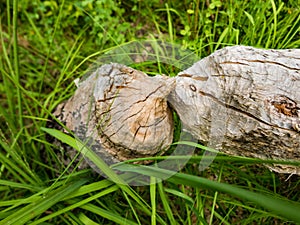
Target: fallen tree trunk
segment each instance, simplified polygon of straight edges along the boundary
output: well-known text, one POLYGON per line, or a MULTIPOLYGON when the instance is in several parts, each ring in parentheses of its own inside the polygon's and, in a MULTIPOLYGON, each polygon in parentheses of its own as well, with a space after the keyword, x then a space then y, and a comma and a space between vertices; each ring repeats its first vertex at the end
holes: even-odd
MULTIPOLYGON (((224 48, 199 61, 176 77, 176 87, 168 99, 172 106, 178 114, 186 129, 198 139, 212 147, 226 153, 233 155, 270 159, 289 160, 300 160, 300 50, 296 49, 290 50, 265 50, 241 46, 224 48)), ((275 165, 270 168, 278 172, 300 174, 300 167, 280 165, 275 165)))
MULTIPOLYGON (((265 50, 241 46, 224 48, 199 61, 186 70, 181 72, 174 78, 159 76, 151 78, 140 72, 118 64, 107 64, 97 69, 85 80, 81 82, 73 97, 58 107, 54 114, 84 142, 88 142, 92 150, 109 163, 140 157, 161 154, 170 146, 173 133, 172 117, 168 108, 167 101, 178 114, 185 129, 195 137, 209 146, 226 153, 234 155, 267 159, 290 160, 300 160, 300 50, 265 50)), ((283 165, 271 165, 270 169, 283 173, 300 174, 300 167, 283 165)))

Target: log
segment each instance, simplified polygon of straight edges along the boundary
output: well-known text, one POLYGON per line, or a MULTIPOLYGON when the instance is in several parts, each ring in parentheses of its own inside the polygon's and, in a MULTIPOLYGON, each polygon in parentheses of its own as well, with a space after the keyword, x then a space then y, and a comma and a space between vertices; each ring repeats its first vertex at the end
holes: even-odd
MULTIPOLYGON (((144 73, 120 64, 113 63, 106 64, 97 69, 86 79, 80 82, 78 88, 71 98, 58 106, 53 114, 70 129, 78 140, 84 143, 109 165, 125 160, 162 154, 168 149, 172 142, 173 136, 173 115, 167 103, 167 96, 175 87, 174 79, 164 76, 149 77, 144 73)), ((67 156, 74 157, 76 153, 75 149, 65 148, 68 152, 67 156)), ((92 162, 85 158, 88 164, 97 172, 101 173, 98 169, 92 162)), ((79 167, 82 169, 88 166, 84 163, 79 167)))
MULTIPOLYGON (((103 159, 109 164, 129 159, 163 154, 168 148, 172 142, 173 134, 173 123, 172 110, 176 111, 185 129, 202 142, 210 147, 230 155, 243 156, 266 159, 287 160, 300 161, 300 50, 296 49, 284 50, 266 50, 243 46, 233 46, 224 48, 197 62, 189 68, 181 72, 174 78, 163 76, 149 77, 144 73, 123 65, 114 63, 103 65, 96 70, 86 79, 80 82, 78 88, 72 98, 58 106, 53 114, 74 132, 75 136, 85 143, 103 159)), ((300 174, 300 168, 295 165, 267 165, 270 169, 281 173, 300 174)), ((88 159, 89 164, 95 171, 100 172, 88 159)))
MULTIPOLYGON (((179 73, 176 79, 176 89, 172 91, 168 100, 179 116, 185 128, 201 141, 216 149, 231 155, 252 157, 266 159, 289 160, 300 160, 300 53, 300 49, 280 50, 266 50, 242 46, 224 48, 197 62, 191 67, 179 73)), ((273 170, 282 173, 300 174, 300 168, 295 166, 279 165, 268 166, 273 170)))

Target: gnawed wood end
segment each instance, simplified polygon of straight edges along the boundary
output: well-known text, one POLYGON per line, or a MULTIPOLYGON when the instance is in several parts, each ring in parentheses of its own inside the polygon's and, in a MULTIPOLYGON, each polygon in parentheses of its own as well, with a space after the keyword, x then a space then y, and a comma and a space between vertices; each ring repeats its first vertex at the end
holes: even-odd
POLYGON ((96 103, 95 112, 99 135, 103 144, 108 152, 120 160, 124 160, 133 158, 151 156, 164 152, 172 143, 173 135, 173 122, 172 113, 167 104, 166 98, 175 85, 174 78, 172 82, 166 77, 160 76, 150 77, 139 71, 123 66, 114 67, 114 71, 106 76, 98 77, 94 91, 94 96, 96 103))
MULTIPOLYGON (((167 104, 166 97, 174 87, 176 81, 163 76, 150 77, 143 73, 123 65, 113 63, 104 65, 96 70, 85 80, 79 83, 79 86, 74 95, 69 100, 58 107, 54 113, 81 141, 85 143, 104 160, 109 164, 124 160, 150 156, 161 154, 168 149, 172 142, 173 134, 173 122, 172 113, 167 104)), ((92 163, 87 160, 90 165, 97 171, 97 169, 92 163)))

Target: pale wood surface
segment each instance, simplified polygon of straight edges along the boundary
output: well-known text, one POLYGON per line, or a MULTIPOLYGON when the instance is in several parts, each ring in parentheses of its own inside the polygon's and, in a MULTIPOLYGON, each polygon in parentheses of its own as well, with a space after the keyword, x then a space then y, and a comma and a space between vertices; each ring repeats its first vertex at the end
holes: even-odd
MULTIPOLYGON (((265 50, 241 46, 235 46, 222 49, 199 61, 189 68, 178 75, 176 79, 176 87, 170 96, 169 101, 180 117, 186 129, 192 133, 198 139, 216 149, 230 154, 268 159, 295 160, 300 160, 300 135, 299 131, 300 119, 300 49, 286 50, 265 50)), ((278 165, 271 168, 275 171, 300 174, 299 168, 278 165)))
MULTIPOLYGON (((67 128, 74 132, 75 136, 85 143, 103 159, 109 164, 134 158, 151 156, 164 153, 172 143, 173 135, 173 116, 171 110, 168 106, 166 98, 170 91, 175 88, 175 80, 164 76, 149 77, 144 73, 119 64, 112 63, 104 65, 96 70, 85 80, 79 83, 79 87, 71 98, 67 101, 58 106, 54 114, 59 120, 63 121, 67 128)), ((97 171, 96 167, 89 161, 87 162, 97 171)), ((73 156, 76 154, 69 149, 70 155, 73 156)))
MULTIPOLYGON (((109 163, 140 157, 162 154, 172 143, 173 133, 173 119, 171 109, 175 110, 179 116, 185 129, 198 139, 209 146, 228 154, 268 159, 293 160, 300 160, 300 50, 296 49, 288 50, 265 50, 242 46, 224 48, 199 61, 173 78, 162 76, 150 77, 141 72, 119 64, 106 64, 96 70, 85 80, 81 82, 73 97, 58 107, 54 114, 83 141, 87 141, 93 151, 109 163)), ((294 166, 274 165, 269 168, 278 172, 300 174, 300 168, 294 166)), ((95 170, 97 169, 90 163, 95 170)))

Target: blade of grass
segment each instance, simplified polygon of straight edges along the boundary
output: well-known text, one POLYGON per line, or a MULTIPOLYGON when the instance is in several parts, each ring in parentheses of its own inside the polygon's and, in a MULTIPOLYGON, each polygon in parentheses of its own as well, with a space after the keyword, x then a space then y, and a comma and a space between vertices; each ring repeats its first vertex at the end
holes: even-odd
POLYGON ((47 48, 47 45, 44 38, 42 36, 32 19, 29 15, 27 11, 23 9, 22 14, 23 12, 26 17, 29 23, 34 31, 36 36, 37 36, 38 40, 43 46, 43 47, 47 48))
POLYGON ((83 224, 94 225, 99 225, 99 223, 97 223, 92 220, 83 213, 81 212, 78 217, 83 224))
POLYGON ((274 1, 275 0, 271 0, 271 3, 273 11, 274 28, 273 37, 272 44, 272 48, 275 48, 276 46, 275 44, 277 36, 278 24, 277 20, 278 14, 279 14, 281 10, 284 5, 283 1, 278 7, 278 9, 276 9, 276 5, 274 1))
POLYGON ((43 187, 39 187, 37 186, 31 185, 24 183, 19 183, 11 181, 4 180, 0 180, 0 185, 8 186, 12 188, 25 189, 27 189, 33 191, 39 191, 43 189, 43 187))
MULTIPOLYGON (((36 190, 40 189, 40 191, 26 198, 20 198, 16 200, 1 201, 0 204, 0 205, 7 206, 11 206, 2 210, 1 213, 7 213, 11 214, 13 212, 17 210, 15 209, 24 204, 29 204, 35 202, 36 202, 42 198, 41 196, 48 195, 46 194, 54 188, 52 187, 37 187, 33 186, 32 191, 38 191, 36 190)), ((27 189, 23 185, 21 186, 20 185, 18 186, 14 185, 13 188, 17 188, 19 189, 18 192, 19 193, 20 193, 19 188, 25 189, 27 189), (23 186, 23 188, 21 187, 23 186)), ((60 181, 60 185, 62 184, 60 181)), ((56 187, 58 187, 57 185, 56 187)), ((17 189, 13 189, 15 190, 17 189)))
POLYGON ((184 193, 180 191, 172 189, 170 189, 166 188, 165 190, 166 192, 178 197, 179 197, 187 202, 189 202, 189 204, 192 204, 190 205, 194 204, 194 202, 192 198, 188 196, 184 193))
POLYGON ((70 205, 59 210, 57 210, 49 215, 43 217, 31 223, 33 225, 41 224, 41 223, 45 221, 50 220, 58 216, 73 210, 74 209, 82 207, 82 206, 87 204, 92 201, 99 199, 104 196, 114 192, 119 189, 117 185, 114 185, 110 187, 100 191, 101 192, 95 193, 94 192, 91 196, 80 201, 79 199, 71 199, 70 198, 75 195, 74 194, 70 196, 69 195, 65 198, 62 200, 69 199, 70 199, 70 200, 66 202, 70 205))
POLYGON ((126 184, 112 169, 108 167, 108 165, 91 150, 86 147, 84 143, 82 143, 77 137, 77 140, 76 140, 70 136, 60 131, 53 129, 45 128, 41 128, 42 130, 61 141, 67 144, 81 153, 86 157, 90 159, 92 162, 96 164, 98 168, 114 182, 127 192, 127 191, 130 193, 129 187, 126 184))
POLYGON ((156 225, 156 178, 154 177, 150 177, 150 199, 152 212, 151 215, 151 225, 156 225))
POLYGON ((41 82, 40 84, 38 93, 40 94, 42 93, 42 89, 44 85, 45 76, 48 65, 49 60, 53 45, 57 30, 58 30, 59 25, 64 4, 65 4, 65 0, 62 0, 60 6, 58 15, 55 22, 54 28, 48 49, 47 55, 45 61, 43 69, 41 82))
MULTIPOLYGON (((14 65, 14 72, 15 77, 14 78, 17 83, 19 83, 20 79, 19 68, 19 63, 18 44, 18 40, 17 31, 18 23, 17 25, 18 11, 18 0, 14 0, 13 3, 13 45, 14 65)), ((19 127, 23 128, 23 121, 22 112, 23 114, 22 107, 22 99, 20 90, 17 86, 16 89, 17 97, 18 115, 19 123, 19 127)))
POLYGON ((204 217, 200 215, 199 216, 199 211, 194 207, 195 203, 194 199, 192 199, 189 195, 188 197, 189 193, 187 190, 190 188, 188 188, 184 185, 180 185, 181 187, 181 191, 173 189, 165 189, 166 191, 167 192, 182 199, 183 200, 186 211, 187 216, 186 219, 188 221, 184 222, 182 220, 182 223, 193 224, 193 222, 191 218, 192 214, 193 213, 194 213, 198 220, 202 222, 203 225, 207 225, 207 223, 204 217))
POLYGON ((109 188, 109 187, 113 186, 113 183, 111 181, 107 180, 103 180, 96 182, 86 185, 82 186, 82 187, 72 194, 68 195, 64 200, 70 199, 73 198, 87 194, 93 192, 109 188))
POLYGON ((134 216, 137 221, 139 225, 141 224, 139 217, 131 201, 126 193, 127 192, 123 192, 123 194, 125 197, 134 215, 134 216))
POLYGON ((202 178, 191 175, 181 174, 176 174, 168 180, 175 183, 182 183, 196 187, 202 187, 217 190, 217 191, 227 193, 234 196, 247 200, 267 209, 279 216, 285 218, 292 220, 296 222, 300 222, 300 215, 296 212, 300 212, 300 204, 295 202, 287 201, 289 200, 280 199, 270 195, 270 196, 253 192, 251 192, 235 186, 227 184, 218 183, 202 178))
POLYGON ((13 174, 14 174, 15 179, 19 180, 20 183, 29 183, 33 185, 38 185, 42 183, 39 178, 36 174, 32 172, 27 163, 25 163, 15 150, 9 146, 4 142, 0 139, 0 144, 1 148, 7 152, 7 155, 0 154, 0 162, 4 165, 7 170, 13 174))
POLYGON ((110 220, 116 223, 116 224, 131 225, 136 225, 138 224, 134 222, 117 214, 112 212, 113 211, 106 210, 102 208, 96 206, 92 204, 86 204, 80 207, 81 208, 90 211, 100 216, 110 220))
POLYGON ((11 214, 11 215, 5 218, 4 220, 0 221, 0 225, 9 224, 24 224, 26 223, 33 218, 39 215, 60 201, 64 198, 69 194, 73 192, 89 180, 85 179, 80 179, 68 185, 64 186, 61 187, 48 193, 49 194, 42 199, 35 203, 32 203, 11 214))
MULTIPOLYGON (((10 81, 9 80, 8 76, 3 75, 7 74, 4 69, 4 64, 1 59, 0 66, 0 71, 2 75, 4 90, 5 93, 7 98, 8 108, 5 109, 1 107, 1 112, 4 116, 6 120, 7 121, 11 121, 10 125, 10 129, 14 132, 17 130, 15 122, 15 113, 16 111, 14 101, 14 93, 10 90, 12 90, 12 86, 10 81)), ((3 56, 9 71, 11 75, 11 77, 15 77, 13 67, 8 55, 5 42, 4 43, 4 38, 3 36, 4 32, 2 29, 2 21, 0 17, 0 36, 2 49, 2 56, 3 56)))
POLYGON ((219 38, 217 44, 216 42, 215 50, 217 50, 222 43, 225 38, 227 35, 229 31, 229 29, 227 26, 221 34, 219 38))
MULTIPOLYGON (((213 218, 215 214, 215 210, 217 202, 218 192, 219 191, 215 191, 214 195, 212 208, 211 213, 210 219, 209 221, 209 225, 212 225, 213 221, 213 218)), ((223 165, 222 166, 220 169, 220 172, 218 176, 218 182, 220 183, 222 175, 223 165)))
MULTIPOLYGON (((287 47, 295 36, 298 34, 299 37, 300 29, 300 18, 299 14, 295 14, 295 17, 293 18, 297 18, 295 22, 293 19, 291 23, 288 23, 293 25, 289 28, 288 27, 288 31, 287 35, 285 32, 284 38, 278 47, 283 48, 287 48, 287 47)), ((297 46, 296 44, 295 48, 297 46)), ((300 45, 299 43, 298 46, 300 45)))
POLYGON ((53 129, 45 128, 41 128, 42 130, 61 141, 67 144, 83 154, 97 166, 108 178, 114 182, 125 192, 140 205, 143 210, 146 213, 150 215, 151 213, 148 204, 128 186, 125 181, 123 181, 121 177, 116 174, 112 169, 108 167, 108 165, 91 150, 89 149, 82 143, 78 140, 76 140, 68 135, 57 130, 53 129))
POLYGON ((177 224, 177 223, 173 215, 171 208, 169 204, 169 201, 164 189, 163 185, 160 179, 159 182, 157 184, 159 195, 163 206, 166 214, 170 223, 168 224, 173 224, 173 225, 177 224))
POLYGON ((300 212, 300 204, 283 198, 279 198, 273 195, 262 194, 255 192, 249 191, 239 187, 233 185, 222 183, 215 182, 208 179, 187 174, 178 173, 173 176, 174 172, 157 168, 138 165, 127 165, 123 166, 122 170, 129 171, 134 171, 140 173, 144 175, 153 176, 163 179, 168 178, 168 181, 177 184, 181 184, 188 185, 194 187, 200 187, 206 189, 211 189, 220 192, 226 193, 231 195, 254 203, 272 212, 276 215, 280 217, 289 219, 296 222, 300 222, 300 214, 297 212, 300 212), (173 177, 169 177, 172 173, 173 177))
POLYGON ((168 22, 168 31, 171 43, 175 42, 174 41, 173 30, 172 22, 172 19, 169 7, 167 3, 165 5, 167 14, 168 22))

